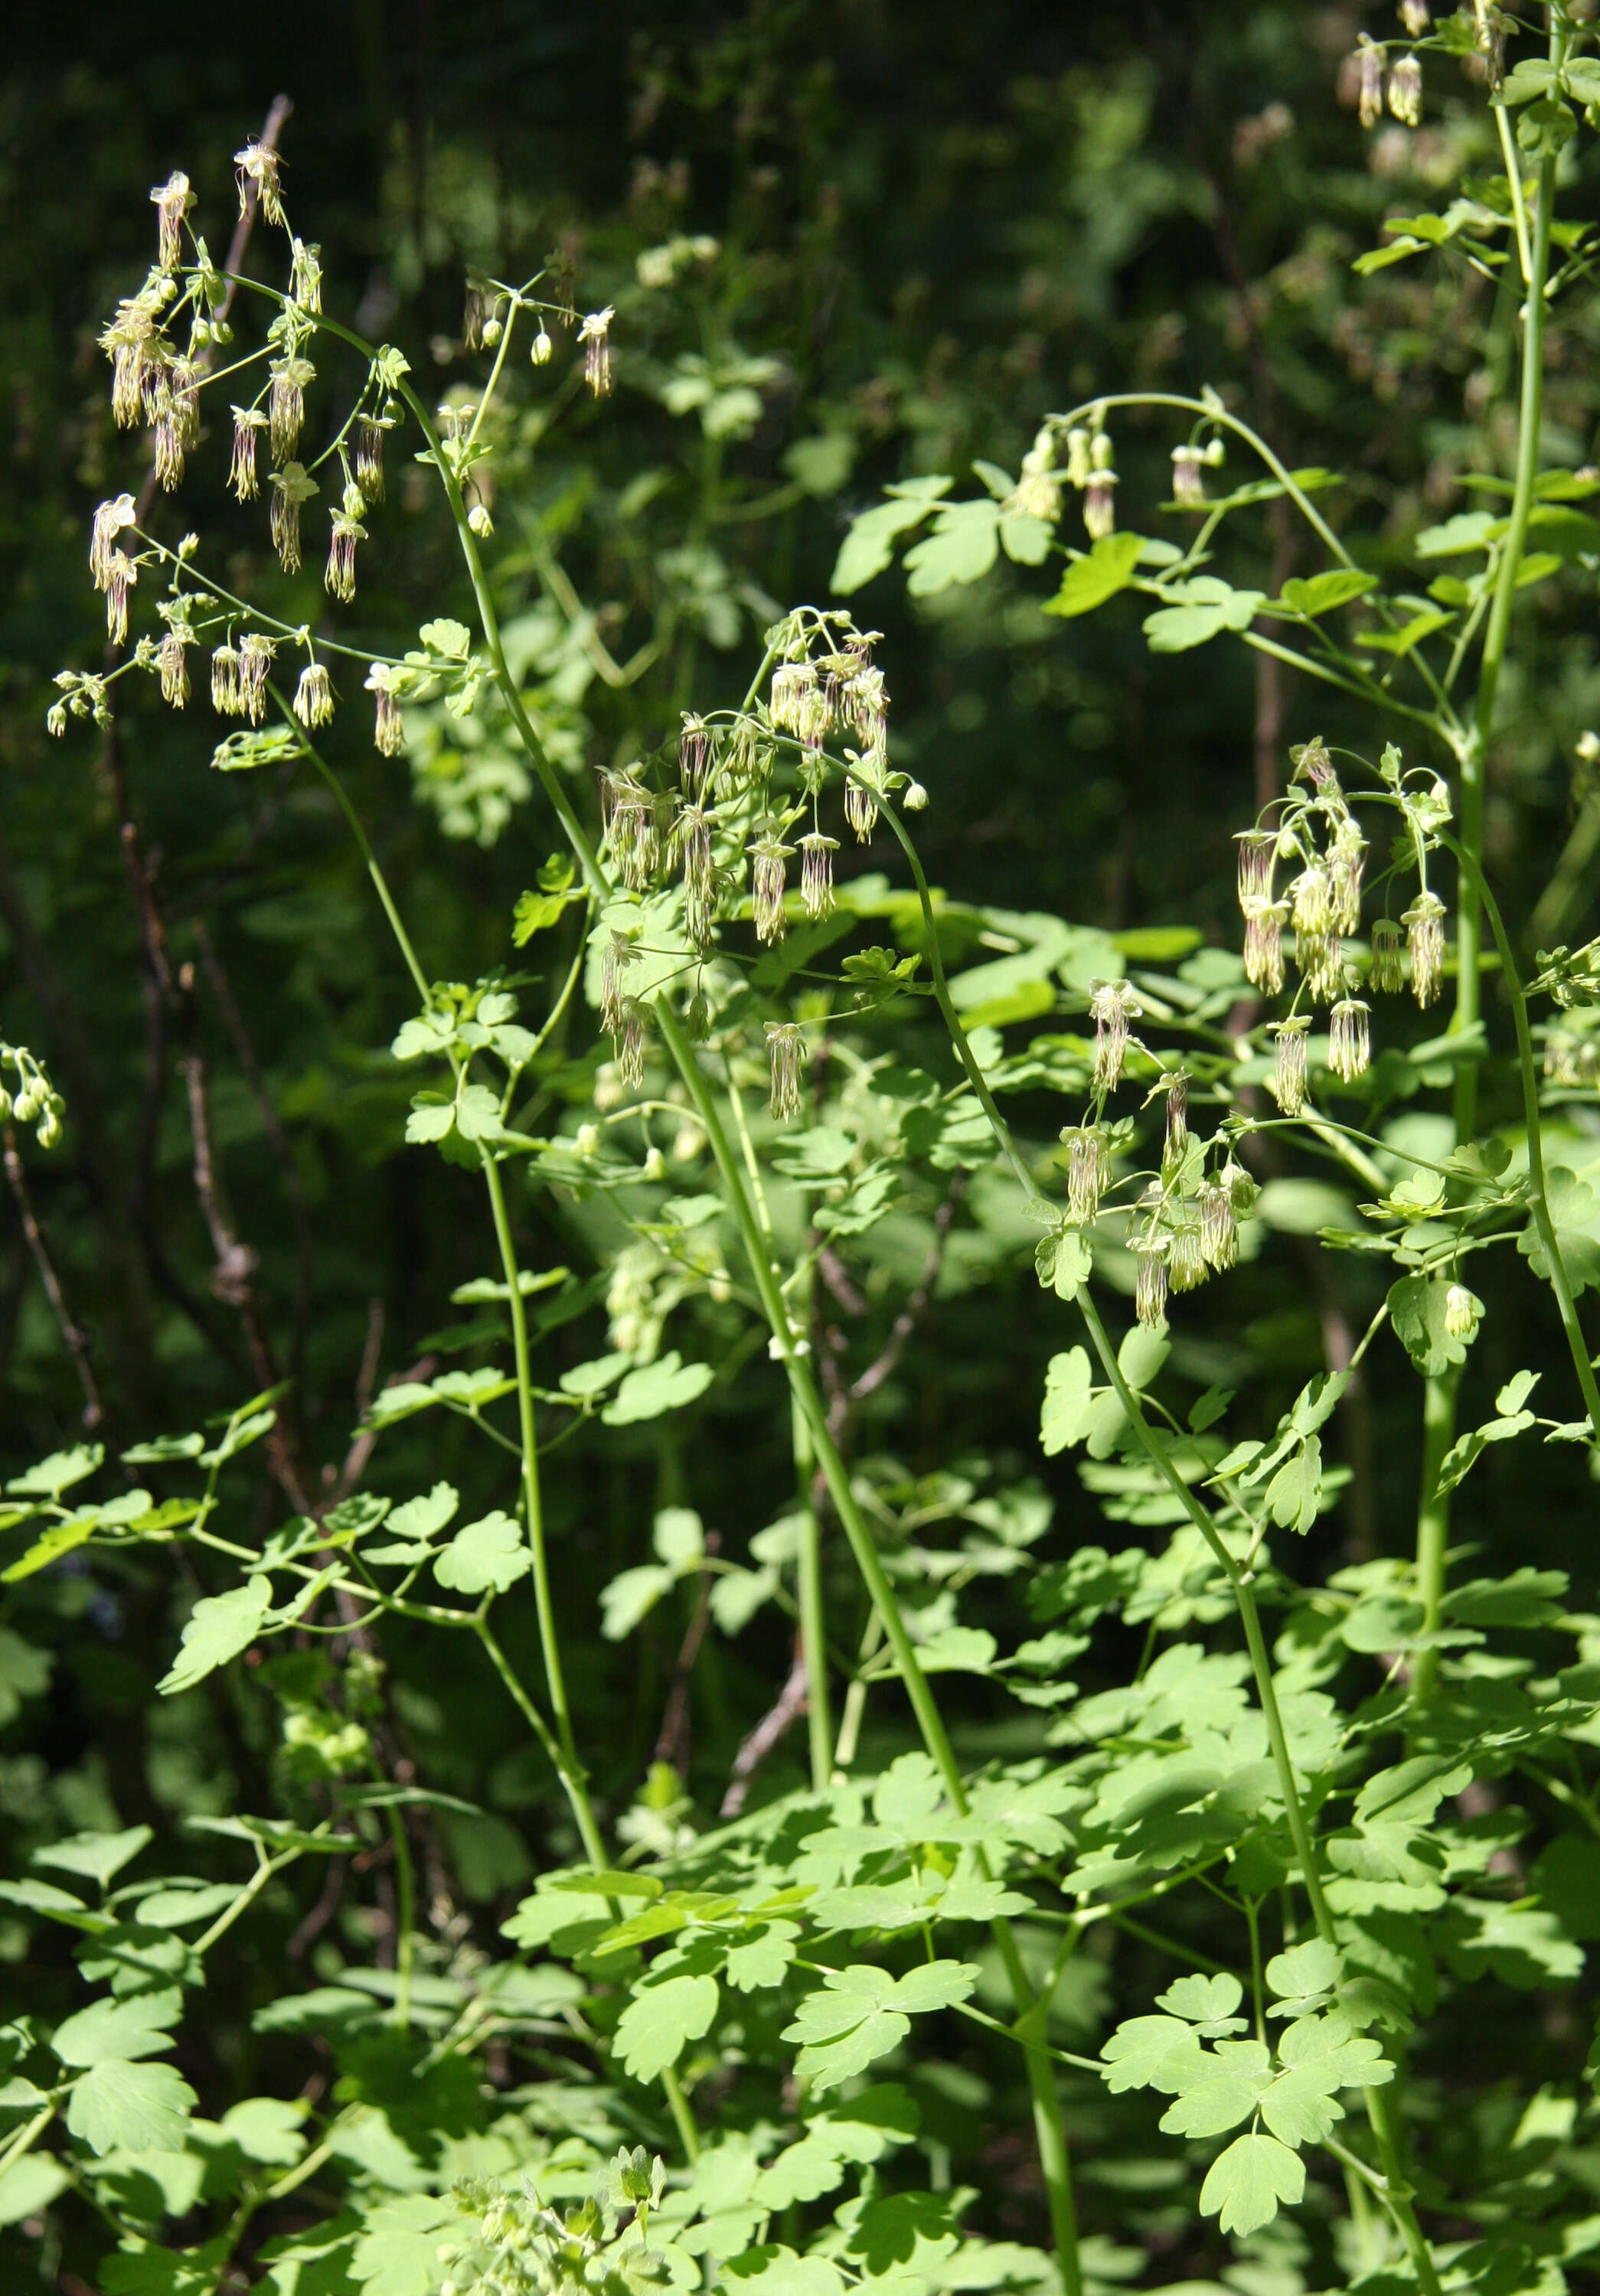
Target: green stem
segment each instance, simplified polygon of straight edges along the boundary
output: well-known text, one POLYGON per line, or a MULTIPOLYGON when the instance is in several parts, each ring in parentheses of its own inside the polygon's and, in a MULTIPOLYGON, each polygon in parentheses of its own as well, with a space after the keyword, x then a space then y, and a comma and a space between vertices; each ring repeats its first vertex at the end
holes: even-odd
POLYGON ((588 1862, 598 1871, 606 1870, 607 1859, 583 1781, 568 1773, 565 1753, 534 1701, 529 1696, 493 1635, 486 1619, 480 1614, 472 1622, 492 1665, 515 1703, 543 1747, 567 1792, 588 1862))
POLYGON ((661 2074, 662 2084, 685 2157, 692 2167, 699 2161, 701 2149, 700 2135, 692 2110, 675 2069, 669 2066, 661 2074))
POLYGON ((807 1422, 792 1394, 792 1426, 800 1522, 797 1577, 801 1652, 806 1672, 808 1727, 812 1792, 825 1793, 833 1777, 833 1753, 821 1560, 821 1526, 812 1488, 816 1462, 807 1422))
MULTIPOLYGON (((1439 1472, 1454 1440, 1460 1366, 1455 1365, 1424 1383, 1424 1441, 1415 1557, 1415 1587, 1424 1613, 1424 1633, 1432 1635, 1440 1626, 1445 1580, 1450 1511, 1448 1493, 1439 1489, 1439 1472)), ((1429 1645, 1417 1652, 1412 1679, 1412 1697, 1417 1710, 1427 1704, 1437 1679, 1437 1651, 1429 1645)))
POLYGON ((587 1852, 595 1866, 603 1867, 605 1858, 576 1746, 554 1608, 544 1529, 526 1309, 520 1282, 520 1271, 498 1165, 487 1146, 482 1152, 483 1169, 508 1292, 517 1392, 524 1505, 532 1563, 537 1624, 547 1691, 562 1759, 561 1773, 587 1852))
POLYGON ((395 2008, 396 2022, 403 2032, 409 2030, 414 1946, 414 1880, 413 1861, 402 1808, 390 1805, 388 1814, 396 1864, 396 1953, 397 1990, 395 2008))
POLYGON ((1503 918, 1480 864, 1447 832, 1440 832, 1440 839, 1473 881, 1489 922, 1501 963, 1502 978, 1512 1009, 1517 1044, 1529 1163, 1530 1208, 1549 1268, 1549 1276, 1592 1431, 1600 1433, 1600 1395, 1548 1202, 1538 1093, 1538 1071, 1533 1046, 1526 997, 1512 954, 1503 918))

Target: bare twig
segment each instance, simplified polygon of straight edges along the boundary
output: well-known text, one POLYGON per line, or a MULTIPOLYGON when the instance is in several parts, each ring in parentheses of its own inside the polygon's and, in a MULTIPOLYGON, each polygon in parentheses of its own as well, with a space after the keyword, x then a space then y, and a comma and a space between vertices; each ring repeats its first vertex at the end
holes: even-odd
POLYGON ((889 1337, 880 1355, 848 1389, 851 1403, 858 1403, 873 1393, 894 1371, 907 1341, 928 1305, 939 1278, 948 1238, 964 1187, 965 1175, 959 1168, 953 1173, 949 1190, 934 1216, 935 1236, 919 1283, 891 1325, 889 1337))
POLYGON ((66 1347, 71 1355, 84 1395, 83 1424, 90 1430, 101 1424, 103 1415, 103 1406, 91 1360, 90 1345, 87 1335, 69 1310, 62 1285, 46 1248, 33 1206, 13 1128, 6 1124, 3 1133, 4 1169, 27 1242, 66 1347))
POLYGON ((743 1809, 754 1774, 807 1708, 807 1671, 803 1660, 797 1658, 776 1702, 743 1742, 734 1762, 730 1783, 724 1795, 719 1815, 725 1818, 737 1816, 743 1809))
MULTIPOLYGON (((710 1619, 710 1574, 702 1571, 698 1576, 695 1610, 685 1636, 674 1670, 652 1757, 653 1761, 669 1763, 682 1775, 686 1775, 688 1758, 688 1702, 693 1674, 710 1619)), ((708 1532, 705 1542, 706 1553, 715 1554, 720 1544, 718 1533, 708 1532)))
MULTIPOLYGON (((305 1351, 312 1307, 314 1240, 303 1184, 294 1152, 266 1082, 227 977, 204 921, 196 917, 193 929, 207 978, 231 1037, 236 1055, 282 1174, 296 1238, 297 1282, 293 1327, 290 1350, 290 1374, 299 1386, 303 1376, 305 1351)), ((375 1301, 381 1337, 382 1308, 375 1301)))

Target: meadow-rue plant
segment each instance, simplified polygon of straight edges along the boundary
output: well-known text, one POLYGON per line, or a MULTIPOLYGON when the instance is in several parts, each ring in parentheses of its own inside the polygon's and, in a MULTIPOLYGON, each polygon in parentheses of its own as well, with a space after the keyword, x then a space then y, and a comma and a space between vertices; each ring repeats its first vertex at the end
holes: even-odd
MULTIPOLYGON (((1529 1558, 1497 1578, 1452 1545, 1452 1503, 1491 1446, 1600 1453, 1593 1352, 1576 1305, 1596 1275, 1580 1182, 1546 1159, 1551 1094, 1593 1085, 1600 948, 1541 951, 1535 972, 1497 902, 1485 859, 1485 775, 1522 598, 1600 544, 1586 512, 1600 478, 1549 465, 1540 423, 1549 314, 1587 291, 1588 234, 1558 213, 1563 154, 1600 105, 1587 11, 1550 8, 1543 53, 1507 54, 1527 25, 1485 4, 1439 20, 1401 0, 1402 42, 1362 30, 1351 67, 1355 109, 1415 130, 1432 73, 1490 111, 1504 170, 1398 224, 1358 267, 1444 249, 1498 283, 1497 324, 1522 377, 1511 479, 1415 541, 1343 527, 1237 410, 1238 397, 1132 390, 1052 415, 1014 476, 979 464, 981 497, 923 472, 846 534, 835 592, 848 597, 902 545, 915 595, 1047 569, 1046 614, 1140 610, 1157 657, 1237 643, 1370 712, 1371 740, 1290 747, 1266 803, 1241 800, 1235 947, 964 906, 931 884, 906 817, 938 803, 939 760, 899 764, 882 641, 843 605, 798 605, 767 621, 742 700, 677 692, 641 747, 584 768, 540 725, 502 623, 495 564, 498 461, 522 390, 554 394, 556 337, 590 420, 622 422, 633 356, 625 296, 581 317, 561 269, 466 280, 462 340, 482 372, 430 412, 406 358, 341 316, 316 247, 294 234, 276 153, 259 142, 234 155, 281 284, 217 270, 187 177, 153 192, 157 262, 102 337, 115 422, 147 431, 166 491, 207 456, 288 578, 302 567, 302 510, 325 493, 330 554, 291 594, 316 623, 233 592, 227 531, 170 545, 154 492, 101 504, 89 530, 113 646, 103 673, 63 671, 51 731, 106 715, 106 690, 144 671, 180 710, 208 652, 217 772, 295 775, 325 791, 358 850, 412 1007, 395 1010, 387 1053, 412 1082, 405 1136, 446 1160, 494 1272, 457 1288, 483 1317, 382 1388, 367 1379, 346 1474, 308 1479, 288 1447, 289 1382, 267 1378, 217 1424, 122 1451, 119 1482, 96 1444, 46 1459, 7 1485, 5 1585, 91 1559, 151 1572, 179 1549, 189 1607, 160 1687, 282 1709, 269 1761, 240 1725, 240 1764, 281 1806, 201 1822, 235 1864, 224 1878, 119 1878, 148 1830, 84 1833, 0 1896, 60 1928, 92 1990, 66 2019, 4 2030, 0 2197, 84 2210, 107 2227, 106 2290, 1087 2292, 1166 2267, 1079 2225, 1084 2194, 1170 2192, 1168 2247, 1206 2244, 1243 2296, 1355 2284, 1512 2296, 1563 2287, 1599 2235, 1592 2160, 1567 2140, 1593 2107, 1582 1970, 1599 1854, 1600 1623, 1529 1558), (510 917, 484 922, 490 971, 436 980, 360 814, 319 739, 365 663, 373 745, 398 761, 442 721, 512 751, 560 840, 510 917), (1052 1346, 1038 1434, 1126 1542, 1091 1544, 1014 1461, 912 1475, 882 1449, 851 1449, 862 1410, 886 1430, 915 1406, 896 1374, 907 1340, 969 1238, 1031 1252, 1052 1346), (479 1814, 395 1752, 386 1649, 447 1642, 468 1657, 561 1812, 492 1939, 457 1921, 447 1822, 479 1814), (638 1484, 594 1472, 624 1563, 594 1594, 607 1643, 680 1596, 689 1621, 660 1741, 628 1806, 607 1804, 582 1737, 556 1592, 603 1551, 567 1548, 546 1505, 546 1462, 570 1439, 636 1458, 634 1429, 661 1422, 647 1522, 638 1484), (1213 1374, 1196 1293, 1237 1298, 1292 1153, 1362 1190, 1355 1225, 1300 1219, 1311 1289, 1383 1268, 1384 1288, 1340 1359, 1309 1378, 1275 1424, 1213 1374), (325 1987, 265 1979, 257 2027, 306 2056, 291 2097, 228 2094, 234 2070, 189 2038, 209 1954, 274 1895, 384 1865, 392 1955, 338 1961, 325 1987), (1410 1550, 1363 1553, 1325 1582, 1295 1566, 1347 1476, 1331 1454, 1340 1406, 1365 1360, 1417 1375, 1422 1482, 1410 1550), (1430 2069, 1431 2031, 1497 1984, 1562 2001, 1543 2034, 1559 2070, 1528 2095, 1496 2091, 1493 2174, 1455 2128, 1430 2069), (793 1456, 792 1498, 736 1558, 695 1509, 699 1421, 751 1364, 793 1456), (792 1652, 718 1812, 696 1807, 675 1735, 702 1652, 780 1616, 792 1652), (413 646, 346 615, 404 544, 383 455, 441 496, 460 569, 413 646), (1462 1365, 1504 1320, 1472 1287, 1505 1265, 1568 1358, 1559 1400, 1518 1369, 1459 1427, 1462 1365), (423 1414, 482 1448, 494 1505, 465 1521, 456 1484, 423 1475, 401 1491, 393 1431, 423 1414), (1271 591, 1227 578, 1259 562, 1251 521, 1263 506, 1300 523, 1305 556, 1271 591), (574 1267, 524 1266, 530 1192, 562 1209, 574 1267), (751 1794, 771 1747, 804 1719, 805 1778, 792 1792, 751 1794), (868 1710, 909 1715, 916 1743, 874 1770, 861 1754, 868 1710), (954 1739, 941 1683, 990 1686, 992 1723, 954 1739), (292 1513, 250 1504, 234 1464, 259 1443, 292 1513), (1136 1995, 1112 1955, 1128 1939, 1174 1964, 1136 1995), (554 1335, 586 1313, 609 1345, 563 1368, 554 1335), (853 1362, 846 1321, 888 1311, 882 1349, 853 1362), (902 1208, 923 1201, 932 1256, 907 1255, 902 1208), (226 291, 239 338, 218 372, 208 357, 226 291)), ((252 1275, 208 1165, 202 1062, 185 1058, 217 1295, 249 1320, 252 1275)), ((65 1112, 43 1066, 0 1045, 0 1123, 56 1140, 65 1112)), ((675 240, 637 268, 646 295, 716 254, 675 240)))

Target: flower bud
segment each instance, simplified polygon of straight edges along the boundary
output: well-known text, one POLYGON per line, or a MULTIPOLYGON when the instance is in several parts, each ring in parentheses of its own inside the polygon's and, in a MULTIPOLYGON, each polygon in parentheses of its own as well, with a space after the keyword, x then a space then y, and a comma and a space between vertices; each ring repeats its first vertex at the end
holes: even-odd
POLYGON ((1447 1335, 1453 1339, 1470 1342, 1475 1338, 1484 1310, 1482 1302, 1469 1289, 1456 1282, 1448 1287, 1446 1299, 1444 1325, 1447 1335))

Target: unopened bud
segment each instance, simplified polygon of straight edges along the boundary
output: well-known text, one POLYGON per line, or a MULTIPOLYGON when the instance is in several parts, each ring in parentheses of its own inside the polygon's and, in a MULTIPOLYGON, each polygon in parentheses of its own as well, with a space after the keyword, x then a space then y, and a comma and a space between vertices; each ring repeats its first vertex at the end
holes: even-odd
POLYGON ((1447 1293, 1444 1321, 1445 1332, 1450 1338, 1469 1342, 1474 1339, 1484 1311, 1482 1302, 1469 1290, 1460 1283, 1451 1283, 1447 1293))

